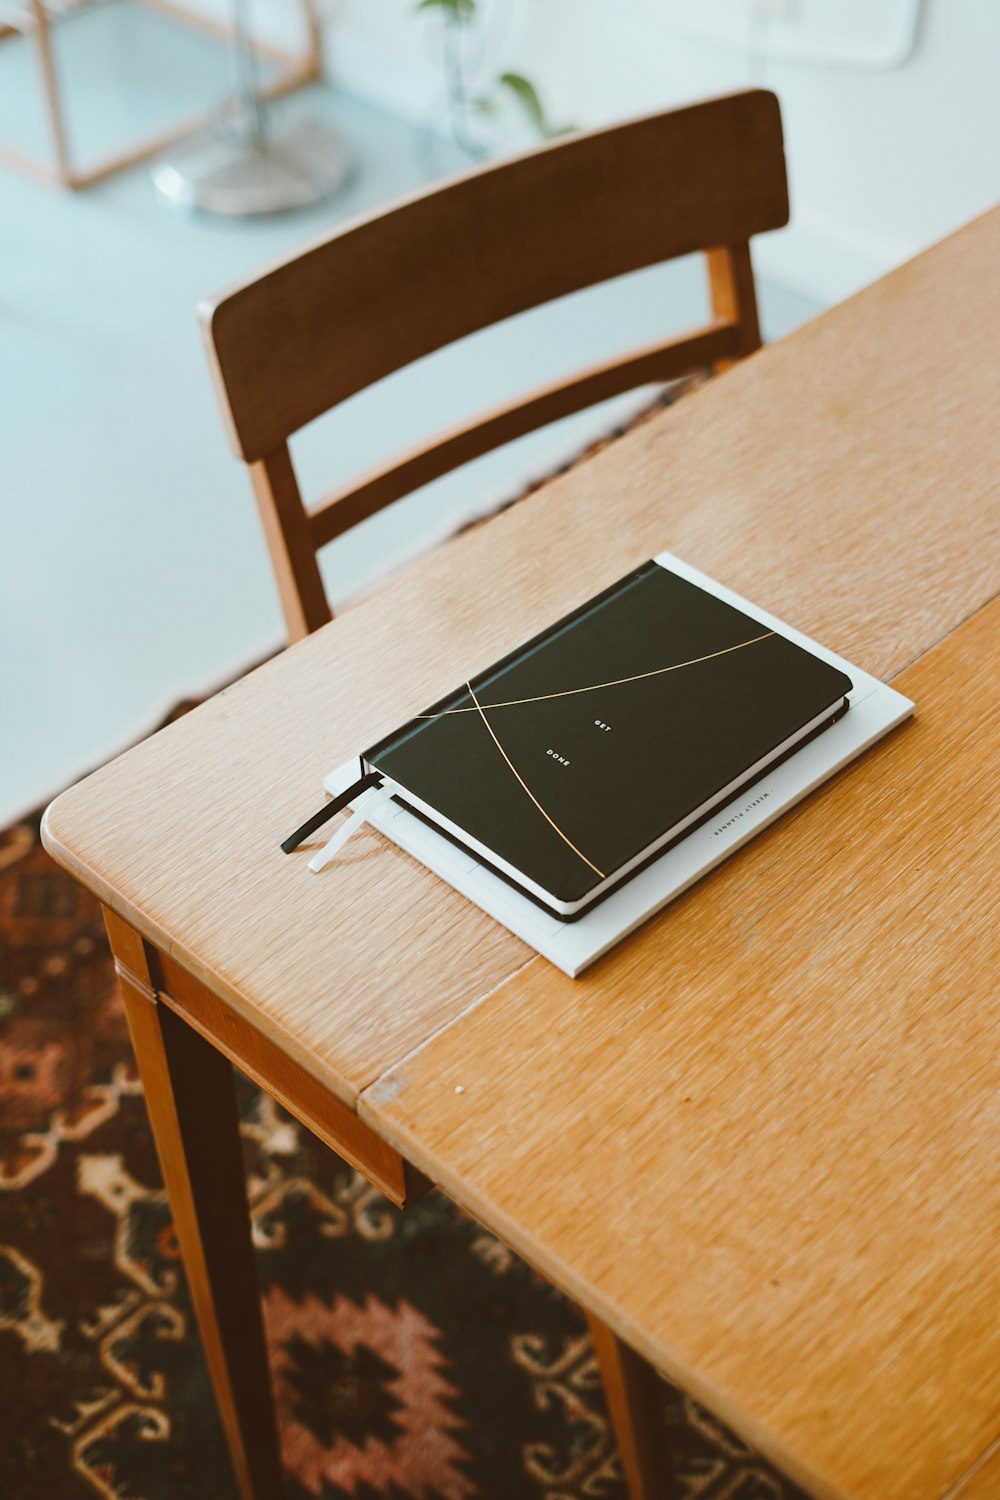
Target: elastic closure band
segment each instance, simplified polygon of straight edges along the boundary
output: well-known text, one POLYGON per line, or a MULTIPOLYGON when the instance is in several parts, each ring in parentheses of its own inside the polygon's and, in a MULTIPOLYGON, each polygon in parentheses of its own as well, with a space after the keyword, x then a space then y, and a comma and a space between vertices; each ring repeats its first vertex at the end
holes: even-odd
POLYGON ((308 837, 332 817, 370 788, 381 786, 383 778, 379 772, 368 772, 356 782, 335 797, 284 840, 280 847, 286 853, 291 853, 308 837))

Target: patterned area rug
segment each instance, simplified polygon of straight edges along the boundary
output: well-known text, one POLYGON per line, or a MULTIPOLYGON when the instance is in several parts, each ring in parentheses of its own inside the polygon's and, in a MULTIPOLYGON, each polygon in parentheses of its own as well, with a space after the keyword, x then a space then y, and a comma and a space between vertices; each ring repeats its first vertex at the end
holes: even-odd
MULTIPOLYGON (((80 1500, 97 1495, 122 1500, 226 1500, 235 1493, 193 1321, 97 903, 47 858, 34 819, 0 833, 0 1495, 5 1500, 80 1500)), ((290 1500, 472 1500, 621 1500, 625 1493, 584 1321, 576 1308, 437 1191, 401 1214, 255 1087, 240 1078, 243 1134, 255 1239, 290 1500)), ((664 1384, 664 1418, 672 1431, 675 1468, 664 1484, 664 1500, 794 1500, 796 1492, 694 1403, 664 1384)))
MULTIPOLYGON (((234 1500, 236 1493, 206 1373, 97 904, 40 847, 37 816, 0 833, 0 1500, 234 1500)), ((246 1079, 238 1078, 243 1140, 261 1290, 290 1500, 624 1500, 625 1488, 584 1319, 577 1308, 437 1191, 401 1214, 246 1079)), ((805 1500, 798 1491, 690 1399, 664 1383, 662 1405, 673 1457, 662 1500, 805 1500)))

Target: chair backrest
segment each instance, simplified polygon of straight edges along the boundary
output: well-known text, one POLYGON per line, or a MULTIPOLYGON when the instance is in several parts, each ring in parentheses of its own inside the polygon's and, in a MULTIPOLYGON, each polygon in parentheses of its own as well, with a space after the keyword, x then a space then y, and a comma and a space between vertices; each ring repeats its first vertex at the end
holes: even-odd
POLYGON ((752 235, 787 223, 788 197, 778 100, 768 91, 750 90, 594 132, 561 138, 517 158, 478 169, 338 230, 201 307, 202 328, 232 446, 249 465, 292 641, 331 619, 316 557, 317 549, 403 494, 501 444, 585 406, 648 382, 671 380, 698 367, 723 366, 755 350, 760 342, 748 241, 752 235), (400 456, 306 511, 291 463, 287 439, 323 412, 393 371, 476 330, 590 285, 698 250, 707 256, 713 317, 704 326, 540 389, 400 456))

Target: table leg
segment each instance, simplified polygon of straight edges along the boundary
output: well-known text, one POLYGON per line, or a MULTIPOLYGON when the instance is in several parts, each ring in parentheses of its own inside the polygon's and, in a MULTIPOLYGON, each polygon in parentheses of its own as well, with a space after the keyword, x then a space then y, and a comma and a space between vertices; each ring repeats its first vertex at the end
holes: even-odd
POLYGON ((610 1416, 617 1440, 631 1500, 662 1500, 667 1492, 669 1468, 669 1450, 664 1420, 662 1383, 654 1368, 590 1311, 586 1315, 596 1356, 601 1373, 610 1416))
POLYGON ((155 997, 142 939, 111 912, 105 915, 155 1140, 207 1360, 242 1500, 277 1500, 283 1493, 280 1457, 249 1224, 233 1075, 230 1062, 155 997))

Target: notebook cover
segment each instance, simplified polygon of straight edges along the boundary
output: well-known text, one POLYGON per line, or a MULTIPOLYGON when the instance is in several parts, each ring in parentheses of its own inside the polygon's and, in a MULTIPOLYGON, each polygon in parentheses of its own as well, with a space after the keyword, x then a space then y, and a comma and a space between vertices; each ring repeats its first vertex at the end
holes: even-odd
POLYGON ((366 751, 364 759, 564 903, 577 901, 846 695, 853 685, 845 674, 762 622, 654 561, 649 561, 366 751))

